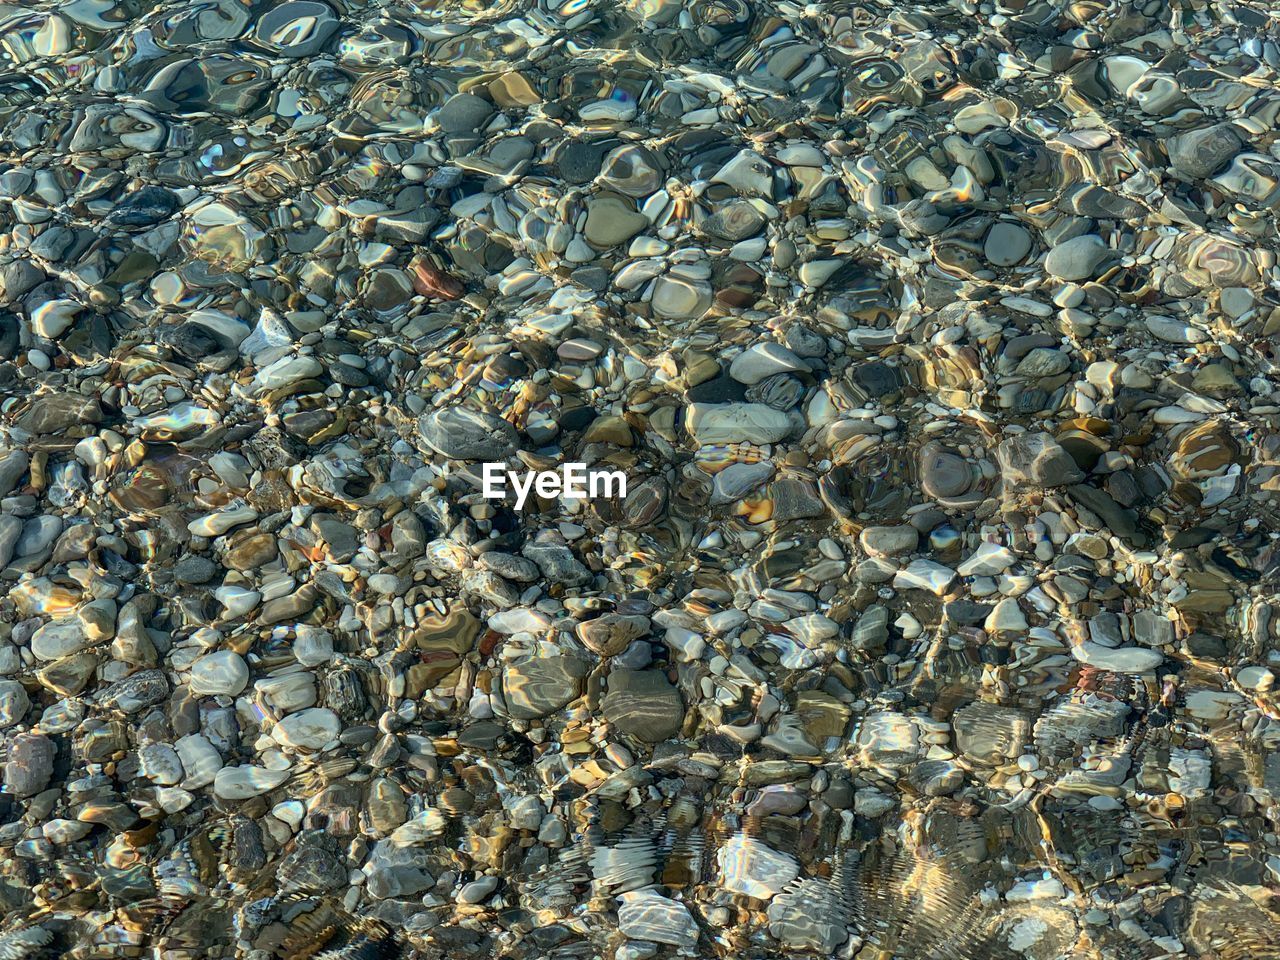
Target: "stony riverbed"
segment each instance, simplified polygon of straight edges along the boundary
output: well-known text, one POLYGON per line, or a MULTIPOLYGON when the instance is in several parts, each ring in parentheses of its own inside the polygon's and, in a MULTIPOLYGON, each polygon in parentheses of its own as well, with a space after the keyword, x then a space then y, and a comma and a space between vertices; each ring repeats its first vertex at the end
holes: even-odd
POLYGON ((1280 627, 1274 622, 1280 530, 1278 12, 1263 2, 784 2, 713 0, 424 2, 74 0, 0 5, 0 957, 290 960, 772 958, 806 955, 863 960, 1258 960, 1279 955, 1280 627), (627 476, 626 497, 484 499, 482 465, 541 472, 573 461, 627 476))

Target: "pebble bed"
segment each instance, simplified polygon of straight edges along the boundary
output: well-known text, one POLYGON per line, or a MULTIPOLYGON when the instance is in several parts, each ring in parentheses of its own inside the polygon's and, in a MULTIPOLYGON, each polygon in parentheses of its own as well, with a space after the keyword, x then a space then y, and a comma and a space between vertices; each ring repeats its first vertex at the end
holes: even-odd
POLYGON ((1280 957, 1280 626, 1275 621, 1280 553, 1279 13, 1266 2, 1039 0, 916 2, 397 0, 40 0, 0 11, 0 958, 286 960, 777 958, 809 955, 847 960, 1263 960, 1280 957), (626 475, 625 497, 485 499, 483 464, 537 472, 573 462, 626 475))

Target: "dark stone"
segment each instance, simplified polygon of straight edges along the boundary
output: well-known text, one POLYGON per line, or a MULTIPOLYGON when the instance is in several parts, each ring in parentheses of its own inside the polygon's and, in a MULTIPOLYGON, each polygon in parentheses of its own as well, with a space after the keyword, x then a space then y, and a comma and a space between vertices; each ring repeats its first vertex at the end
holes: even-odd
POLYGON ((725 372, 721 375, 688 388, 686 395, 691 402, 710 403, 724 403, 743 402, 746 397, 746 386, 730 378, 725 372))
POLYGON ((589 182, 599 174, 605 155, 617 143, 590 143, 579 141, 567 141, 556 154, 556 164, 561 177, 570 184, 581 184, 589 182))
POLYGON ((854 379, 866 392, 869 398, 878 398, 894 393, 900 389, 902 384, 901 375, 898 369, 880 361, 874 361, 858 366, 854 372, 854 379))
POLYGON ((95 425, 102 422, 104 414, 97 397, 88 397, 67 393, 40 395, 18 419, 15 426, 32 434, 49 434, 56 433, 77 425, 95 425))
POLYGON ((1078 484, 1067 488, 1068 493, 1080 504, 1095 515, 1110 531, 1139 547, 1147 545, 1147 537, 1137 529, 1136 514, 1131 510, 1123 508, 1105 492, 1085 484, 1078 484))
POLYGON ((183 557, 173 567, 173 576, 176 582, 183 584, 204 584, 211 580, 215 575, 218 569, 217 565, 204 556, 190 554, 183 557))
POLYGON ((972 625, 982 623, 993 609, 992 605, 966 600, 955 600, 947 603, 944 608, 947 619, 954 623, 961 625, 972 625))
POLYGON ((146 226, 158 223, 169 218, 179 207, 179 199, 173 191, 157 186, 147 186, 125 196, 110 213, 107 218, 108 222, 121 226, 131 227, 146 226))
POLYGON ((464 133, 475 133, 488 121, 495 111, 493 104, 475 95, 460 93, 449 98, 436 114, 436 121, 444 132, 453 134, 464 133))

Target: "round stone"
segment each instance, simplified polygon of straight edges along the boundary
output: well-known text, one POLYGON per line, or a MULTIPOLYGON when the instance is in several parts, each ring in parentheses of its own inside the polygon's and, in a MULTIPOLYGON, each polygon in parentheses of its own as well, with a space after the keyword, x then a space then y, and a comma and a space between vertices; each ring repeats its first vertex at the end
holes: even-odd
POLYGON ((1050 275, 1060 280, 1075 281, 1087 279, 1093 275, 1100 264, 1110 257, 1112 250, 1097 235, 1086 235, 1070 239, 1054 247, 1045 258, 1044 267, 1050 275))
POLYGON ((220 650, 206 655, 193 663, 191 669, 190 689, 196 695, 218 695, 235 696, 244 690, 249 681, 249 670, 243 658, 232 650, 220 650))
POLYGON ((929 496, 935 498, 950 498, 959 496, 968 490, 973 479, 969 465, 962 457, 946 448, 930 445, 923 449, 920 460, 920 481, 922 490, 929 496))
POLYGON ((991 263, 997 266, 1011 266, 1021 262, 1031 250, 1032 242, 1031 237, 1027 230, 1018 224, 1002 221, 993 225, 988 232, 984 246, 984 257, 991 263))
POLYGON ((326 708, 310 708, 299 711, 281 719, 271 730, 272 737, 283 746, 316 750, 337 739, 343 725, 335 712, 326 708))

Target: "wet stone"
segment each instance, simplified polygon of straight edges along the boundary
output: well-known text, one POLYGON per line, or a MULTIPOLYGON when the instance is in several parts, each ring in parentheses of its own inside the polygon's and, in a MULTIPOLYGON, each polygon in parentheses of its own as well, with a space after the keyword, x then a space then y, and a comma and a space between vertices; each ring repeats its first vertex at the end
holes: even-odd
POLYGON ((579 659, 566 656, 555 656, 511 665, 505 668, 503 675, 503 691, 511 716, 520 719, 531 719, 545 716, 563 706, 578 695, 582 678, 586 672, 586 665, 579 659))
POLYGON ((445 457, 473 460, 499 460, 507 456, 517 443, 515 428, 499 417, 462 407, 455 407, 425 415, 419 422, 420 434, 428 446, 445 457))
POLYGON ((620 734, 650 743, 656 743, 670 738, 678 732, 683 722, 684 706, 680 695, 663 674, 653 671, 614 670, 609 675, 608 690, 602 701, 602 708, 606 719, 620 734))

